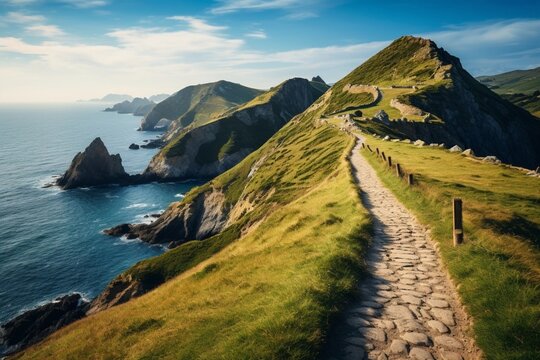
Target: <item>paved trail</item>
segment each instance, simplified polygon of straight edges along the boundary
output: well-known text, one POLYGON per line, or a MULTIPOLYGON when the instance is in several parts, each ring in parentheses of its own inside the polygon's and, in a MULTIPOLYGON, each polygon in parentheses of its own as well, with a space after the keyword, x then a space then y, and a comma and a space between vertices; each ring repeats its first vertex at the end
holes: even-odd
POLYGON ((347 329, 339 347, 343 350, 339 358, 354 359, 476 359, 479 353, 472 340, 463 330, 470 324, 449 281, 440 266, 438 256, 426 231, 410 213, 380 181, 372 167, 360 153, 360 142, 355 148, 351 157, 354 172, 362 190, 364 204, 373 216, 375 237, 367 258, 370 277, 361 284, 361 302, 354 304, 346 315, 347 329))

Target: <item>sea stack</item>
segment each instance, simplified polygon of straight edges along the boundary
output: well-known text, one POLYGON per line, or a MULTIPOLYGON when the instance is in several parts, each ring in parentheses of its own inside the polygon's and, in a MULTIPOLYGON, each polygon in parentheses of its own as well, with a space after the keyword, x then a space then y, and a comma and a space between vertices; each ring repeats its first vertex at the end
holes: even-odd
POLYGON ((75 156, 69 168, 62 177, 58 179, 56 184, 63 189, 70 189, 74 188, 119 183, 125 183, 129 178, 122 165, 122 160, 119 154, 110 155, 108 151, 101 139, 97 136, 91 143, 82 153, 80 152, 75 156))

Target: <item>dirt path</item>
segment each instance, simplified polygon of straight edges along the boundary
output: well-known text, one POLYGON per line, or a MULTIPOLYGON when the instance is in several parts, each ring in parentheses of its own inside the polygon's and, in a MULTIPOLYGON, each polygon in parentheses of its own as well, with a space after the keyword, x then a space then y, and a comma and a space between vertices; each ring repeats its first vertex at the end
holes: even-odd
POLYGON ((354 174, 360 185, 364 204, 373 216, 375 236, 367 258, 370 275, 360 286, 362 302, 354 304, 345 316, 347 329, 340 340, 341 354, 334 354, 333 358, 354 359, 478 359, 480 353, 465 331, 470 322, 462 308, 452 285, 440 265, 437 253, 426 231, 388 189, 379 180, 374 170, 360 153, 360 142, 355 148, 351 157, 354 174))

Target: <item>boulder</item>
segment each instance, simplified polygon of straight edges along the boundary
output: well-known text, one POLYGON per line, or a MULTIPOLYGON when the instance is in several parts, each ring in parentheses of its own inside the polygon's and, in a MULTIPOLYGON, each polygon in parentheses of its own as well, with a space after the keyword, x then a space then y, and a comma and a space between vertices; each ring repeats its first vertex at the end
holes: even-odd
POLYGON ((122 183, 128 180, 129 176, 125 171, 122 165, 122 160, 119 154, 111 155, 100 138, 98 136, 82 153, 78 153, 74 158, 68 170, 55 183, 63 189, 70 189, 74 188, 109 184, 118 183, 122 183))
POLYGON ((374 115, 374 119, 376 119, 384 123, 389 124, 390 122, 390 120, 388 115, 384 110, 380 110, 374 115))
POLYGON ((133 143, 131 145, 130 143, 129 149, 133 150, 137 150, 141 147, 137 144, 133 143))
POLYGON ((474 156, 474 153, 472 149, 467 149, 463 151, 462 154, 462 155, 469 156, 474 156))
POLYGON ((425 145, 425 142, 421 140, 416 140, 414 143, 414 145, 421 147, 425 145))
POLYGON ((60 297, 51 302, 31 310, 27 311, 4 324, 0 328, 0 356, 10 354, 21 350, 26 347, 39 341, 58 329, 66 325, 83 317, 88 307, 89 303, 83 300, 80 294, 73 294, 60 297))
POLYGON ((462 148, 457 145, 455 145, 448 150, 451 152, 462 152, 463 150, 462 148))
POLYGON ((147 149, 150 149, 161 148, 165 146, 165 142, 161 139, 151 139, 153 140, 149 140, 146 144, 141 145, 140 147, 147 149))
POLYGON ((501 162, 496 156, 487 156, 483 158, 483 161, 486 162, 498 164, 502 163, 501 162))
POLYGON ((387 135, 382 139, 385 141, 389 141, 390 139, 391 138, 387 135))

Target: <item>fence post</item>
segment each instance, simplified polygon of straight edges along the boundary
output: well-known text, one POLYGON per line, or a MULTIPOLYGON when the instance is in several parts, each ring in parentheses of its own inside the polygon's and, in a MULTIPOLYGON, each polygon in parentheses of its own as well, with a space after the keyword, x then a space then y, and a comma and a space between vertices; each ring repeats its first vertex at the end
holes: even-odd
POLYGON ((365 144, 366 143, 362 142, 362 148, 365 148, 365 144))
POLYGON ((377 156, 381 155, 380 154, 379 150, 377 147, 376 150, 377 156))
POLYGON ((464 234, 463 233, 462 210, 462 198, 454 198, 453 201, 453 238, 454 246, 457 246, 463 243, 463 238, 464 234))
POLYGON ((396 163, 396 174, 399 178, 400 177, 402 176, 400 164, 398 163, 396 163))
POLYGON ((367 145, 368 150, 371 152, 373 152, 370 146, 371 145, 367 145))
POLYGON ((414 182, 413 174, 408 174, 408 185, 411 186, 415 183, 414 182))
POLYGON ((386 157, 384 152, 382 152, 382 157, 385 162, 386 162, 386 157))
POLYGON ((391 156, 388 156, 387 160, 388 158, 388 166, 391 167, 392 167, 392 160, 391 156))

